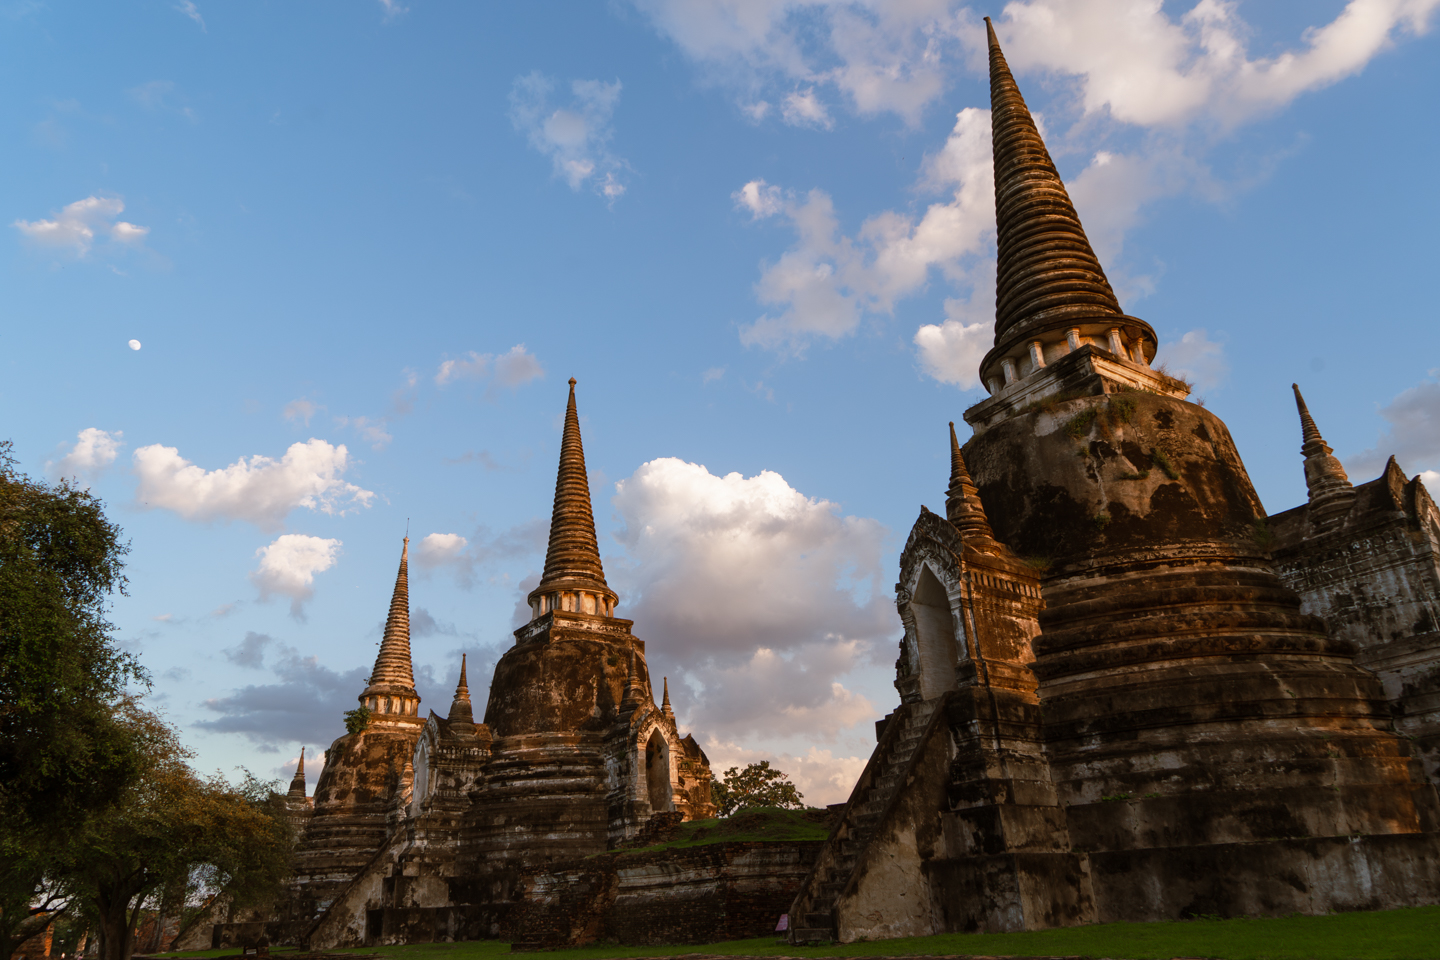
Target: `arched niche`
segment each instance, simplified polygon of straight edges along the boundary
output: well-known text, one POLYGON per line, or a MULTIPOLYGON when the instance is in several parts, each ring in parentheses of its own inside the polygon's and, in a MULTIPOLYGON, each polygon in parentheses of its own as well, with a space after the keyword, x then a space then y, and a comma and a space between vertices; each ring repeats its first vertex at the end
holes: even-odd
POLYGON ((668 811, 672 808, 673 795, 670 776, 670 757, 669 744, 657 727, 650 735, 645 748, 645 765, 648 799, 652 813, 668 811))
POLYGON ((947 592, 928 564, 921 566, 911 605, 915 626, 918 657, 920 694, 922 699, 928 700, 956 687, 956 668, 958 656, 956 629, 947 592))

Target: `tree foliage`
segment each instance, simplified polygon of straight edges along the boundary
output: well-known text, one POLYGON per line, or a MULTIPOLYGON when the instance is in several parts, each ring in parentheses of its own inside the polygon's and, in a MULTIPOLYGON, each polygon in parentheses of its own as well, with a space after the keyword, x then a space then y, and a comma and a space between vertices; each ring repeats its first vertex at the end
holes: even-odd
POLYGON ((55 874, 57 858, 69 836, 138 776, 141 756, 129 733, 114 717, 129 684, 147 682, 137 662, 114 645, 106 616, 110 595, 124 591, 123 558, 128 550, 96 497, 63 481, 52 486, 17 473, 9 442, 0 442, 0 950, 6 958, 42 919, 41 908, 63 910, 69 901, 55 874))
POLYGON ((712 781, 712 793, 721 817, 727 817, 742 809, 756 807, 773 807, 797 809, 803 807, 803 796, 783 772, 770 766, 769 761, 759 761, 748 765, 742 769, 734 767, 727 770, 722 778, 712 781))
POLYGON ((72 838, 60 879, 98 924, 101 960, 129 960, 133 950, 133 933, 143 910, 155 909, 175 916, 186 902, 222 891, 236 904, 243 905, 274 897, 288 870, 290 835, 283 798, 269 785, 249 776, 237 788, 220 777, 200 778, 186 763, 189 753, 177 741, 174 730, 154 715, 129 706, 122 721, 145 746, 145 766, 137 780, 118 797, 112 807, 72 838))

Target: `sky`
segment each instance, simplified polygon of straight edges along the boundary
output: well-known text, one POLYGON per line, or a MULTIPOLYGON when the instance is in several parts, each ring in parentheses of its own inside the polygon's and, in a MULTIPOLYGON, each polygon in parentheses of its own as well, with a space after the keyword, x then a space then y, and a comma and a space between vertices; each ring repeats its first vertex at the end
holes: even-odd
POLYGON ((542 568, 567 391, 574 376, 605 571, 677 710, 717 770, 769 758, 815 803, 843 801, 874 745, 874 722, 897 705, 893 668, 901 628, 892 597, 899 552, 922 504, 943 511, 949 423, 986 396, 976 369, 993 336, 994 230, 983 22, 988 14, 1124 308, 1157 329, 1163 360, 1228 424, 1267 510, 1289 509, 1305 499, 1292 381, 1356 483, 1377 477, 1388 456, 1440 488, 1440 335, 1433 296, 1440 145, 1440 0, 1185 1, 1027 0, 985 7, 940 0, 612 0, 608 3, 461 4, 419 0, 0 2, 0 429, 27 474, 88 485, 129 538, 129 590, 112 607, 117 638, 152 674, 149 703, 179 727, 200 769, 287 779, 304 745, 310 782, 370 673, 407 529, 414 658, 422 709, 446 714, 464 651, 478 702, 542 568))

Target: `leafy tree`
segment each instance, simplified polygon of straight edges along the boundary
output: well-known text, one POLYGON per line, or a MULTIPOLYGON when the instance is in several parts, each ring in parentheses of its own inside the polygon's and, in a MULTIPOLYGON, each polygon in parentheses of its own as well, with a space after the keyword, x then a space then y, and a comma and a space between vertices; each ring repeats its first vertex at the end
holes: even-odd
POLYGON ((85 829, 73 837, 60 880, 96 921, 100 936, 100 960, 129 960, 134 948, 133 933, 143 912, 181 904, 197 896, 222 892, 239 906, 275 897, 289 867, 290 833, 283 799, 268 785, 249 776, 236 788, 218 776, 202 780, 185 762, 190 753, 178 743, 173 729, 153 715, 132 706, 125 710, 123 722, 145 746, 145 766, 138 779, 119 795, 111 808, 90 820, 85 829))
POLYGON ((128 731, 116 721, 115 712, 129 684, 148 682, 137 661, 115 647, 106 617, 110 595, 126 587, 121 565, 129 547, 121 542, 119 528, 105 518, 100 500, 63 480, 52 487, 17 472, 9 441, 0 443, 0 952, 7 958, 17 944, 47 922, 40 909, 64 910, 69 900, 55 873, 56 859, 68 836, 138 776, 140 757, 128 731))
POLYGON ((723 778, 712 781, 712 795, 722 817, 727 817, 742 809, 756 807, 803 808, 803 796, 783 772, 770 766, 769 760, 748 764, 743 770, 733 767, 725 771, 723 778))

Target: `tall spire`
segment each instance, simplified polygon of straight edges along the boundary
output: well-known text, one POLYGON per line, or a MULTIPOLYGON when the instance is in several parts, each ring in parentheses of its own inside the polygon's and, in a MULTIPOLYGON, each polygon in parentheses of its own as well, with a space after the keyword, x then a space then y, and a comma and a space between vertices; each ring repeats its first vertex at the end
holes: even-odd
POLYGON ((668 677, 662 678, 663 690, 663 694, 662 711, 663 715, 670 719, 675 719, 668 692, 668 677))
POLYGON ((1302 428, 1302 453, 1305 457, 1304 466, 1310 507, 1309 514, 1313 523, 1322 524, 1347 514, 1355 497, 1354 488, 1338 459, 1333 456, 1332 450, 1324 441, 1310 413, 1297 384, 1292 384, 1302 428))
POLYGON ((307 789, 304 768, 304 749, 303 745, 295 773, 288 791, 288 796, 298 798, 305 798, 307 789))
POLYGON ((411 654, 408 591, 408 547, 409 537, 403 539, 402 554, 381 644, 372 672, 371 685, 384 683, 413 689, 414 684, 411 654))
POLYGON ((1072 203, 1005 60, 992 24, 987 16, 992 112, 992 135, 998 250, 995 342, 1063 326, 1083 318, 1123 317, 1120 305, 1089 242, 1072 203))
POLYGON ((979 495, 965 465, 953 422, 950 422, 951 472, 946 503, 946 516, 965 538, 993 539, 993 532, 989 524, 979 495))
POLYGON ((405 722, 419 723, 418 710, 420 699, 415 690, 411 653, 408 592, 408 536, 403 539, 402 554, 388 614, 379 650, 372 671, 369 685, 359 698, 362 704, 369 708, 378 720, 404 718, 405 722))
POLYGON ((468 726, 467 730, 473 728, 474 723, 472 706, 466 676, 466 655, 462 653, 462 664, 458 683, 453 701, 449 711, 448 718, 453 730, 457 725, 468 726))
POLYGON ((571 378, 545 566, 541 582, 529 596, 536 617, 556 608, 577 612, 609 614, 617 597, 606 584, 596 536, 575 395, 575 379, 571 378), (536 602, 550 597, 548 605, 536 602))

